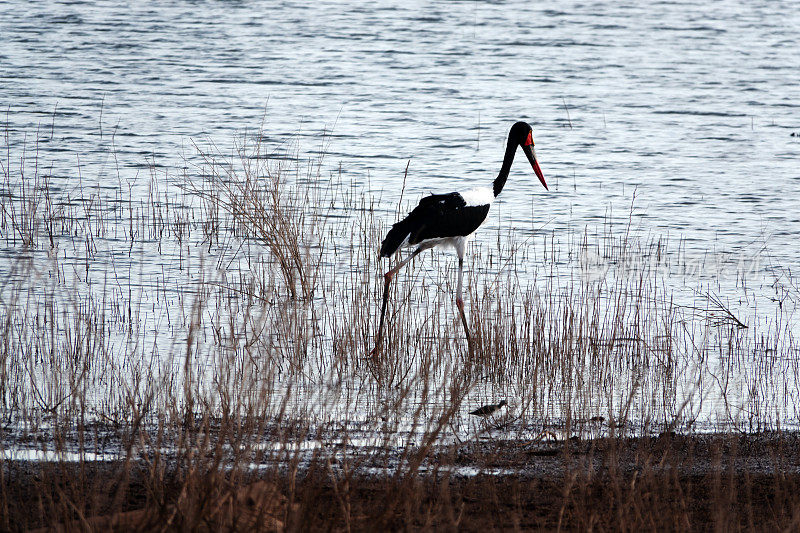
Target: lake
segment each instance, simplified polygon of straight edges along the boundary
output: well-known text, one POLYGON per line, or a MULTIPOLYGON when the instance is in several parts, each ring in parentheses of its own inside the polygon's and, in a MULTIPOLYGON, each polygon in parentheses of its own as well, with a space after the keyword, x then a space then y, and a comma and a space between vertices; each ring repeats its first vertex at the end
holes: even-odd
MULTIPOLYGON (((4 225, 0 263, 6 303, 14 280, 28 280, 19 258, 31 256, 42 279, 56 279, 64 291, 85 295, 102 287, 116 302, 137 300, 141 332, 115 346, 159 346, 158 354, 168 352, 187 334, 191 267, 203 260, 234 277, 256 271, 250 249, 231 237, 217 256, 199 228, 186 241, 164 243, 153 235, 126 237, 128 219, 117 215, 126 200, 172 202, 173 214, 190 208, 182 175, 206 176, 211 166, 194 145, 218 154, 235 154, 237 141, 259 134, 270 153, 301 169, 321 151, 326 155, 314 172, 300 176, 325 191, 334 180, 348 194, 373 198, 374 227, 385 229, 424 194, 488 185, 499 169, 508 128, 519 119, 533 125, 537 154, 551 190, 543 189, 523 158, 518 157, 507 185, 471 250, 506 250, 511 238, 526 259, 517 267, 524 282, 544 276, 544 256, 565 270, 547 273, 568 287, 583 233, 600 243, 631 230, 644 243, 668 242, 675 261, 658 264, 668 289, 686 309, 712 297, 753 329, 758 325, 792 338, 800 329, 792 311, 800 293, 790 274, 800 266, 796 236, 800 230, 800 136, 800 87, 797 82, 800 13, 793 4, 768 2, 536 3, 374 1, 362 6, 330 2, 157 2, 141 4, 0 2, 0 103, 4 109, 4 197, 22 207, 23 174, 31 178, 33 161, 66 212, 78 205, 85 219, 101 220, 94 232, 64 231, 60 242, 26 247, 13 224, 4 225), (24 158, 28 173, 17 170, 24 158)), ((324 263, 344 277, 353 261, 346 248, 368 230, 357 226, 359 212, 327 210, 332 231, 326 245, 339 250, 324 263)), ((441 254, 416 269, 431 293, 412 302, 418 310, 441 304, 448 318, 454 257, 441 254)), ((594 272, 629 267, 590 247, 581 258, 594 272)), ((797 424, 793 401, 797 382, 775 396, 785 418, 797 424)), ((98 301, 123 331, 136 312, 98 301)), ((478 257, 476 284, 499 270, 489 251, 478 257)), ((697 409, 710 424, 719 420, 711 400, 697 409)), ((320 350, 330 350, 332 329, 322 328, 320 350)), ((783 348, 789 370, 797 365, 796 348, 783 348)), ((747 404, 752 383, 739 383, 739 400, 747 404)), ((331 279, 327 294, 334 299, 338 281, 331 279)))

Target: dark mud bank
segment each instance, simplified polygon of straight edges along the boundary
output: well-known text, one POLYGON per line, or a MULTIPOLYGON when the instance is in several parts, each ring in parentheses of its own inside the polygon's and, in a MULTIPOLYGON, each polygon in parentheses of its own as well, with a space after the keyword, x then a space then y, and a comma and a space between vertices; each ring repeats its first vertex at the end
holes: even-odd
POLYGON ((339 459, 317 457, 306 462, 245 470, 226 467, 210 458, 196 458, 168 466, 142 462, 44 463, 8 460, 2 464, 4 527, 12 530, 81 522, 113 529, 117 516, 141 521, 124 523, 126 529, 148 530, 169 523, 168 529, 263 529, 423 529, 445 527, 477 529, 488 522, 498 529, 534 528, 669 529, 794 529, 800 521, 800 439, 797 433, 769 433, 753 435, 662 435, 658 437, 556 442, 486 441, 434 449, 423 459, 410 450, 394 461, 396 469, 376 469, 378 463, 356 457, 339 459))

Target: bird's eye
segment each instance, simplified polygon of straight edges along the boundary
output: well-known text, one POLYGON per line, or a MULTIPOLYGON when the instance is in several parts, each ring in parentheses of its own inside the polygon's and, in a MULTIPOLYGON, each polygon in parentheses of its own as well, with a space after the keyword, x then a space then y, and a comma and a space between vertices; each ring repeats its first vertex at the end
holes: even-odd
POLYGON ((529 146, 534 145, 534 142, 532 136, 532 131, 529 131, 527 137, 526 142, 525 140, 524 146, 529 146))

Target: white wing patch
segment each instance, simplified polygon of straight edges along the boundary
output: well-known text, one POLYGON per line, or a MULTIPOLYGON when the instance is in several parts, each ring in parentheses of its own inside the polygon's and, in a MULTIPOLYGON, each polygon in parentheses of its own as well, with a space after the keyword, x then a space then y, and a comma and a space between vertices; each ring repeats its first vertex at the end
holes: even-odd
POLYGON ((491 205, 495 197, 491 188, 483 187, 479 187, 460 193, 460 194, 468 206, 476 206, 491 205))

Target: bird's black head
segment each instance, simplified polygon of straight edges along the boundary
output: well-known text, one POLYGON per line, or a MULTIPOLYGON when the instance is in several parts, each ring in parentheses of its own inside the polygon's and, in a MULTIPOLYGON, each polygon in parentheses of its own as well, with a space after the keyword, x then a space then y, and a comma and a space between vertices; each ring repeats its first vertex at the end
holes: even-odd
POLYGON ((508 141, 510 146, 520 146, 523 150, 531 165, 535 173, 544 187, 548 189, 547 185, 542 172, 538 164, 535 153, 532 129, 528 123, 520 121, 515 123, 511 128, 508 141))
POLYGON ((519 146, 529 145, 533 145, 532 132, 532 128, 527 122, 519 121, 512 126, 509 135, 509 141, 514 143, 519 146))
POLYGON ((501 400, 498 405, 498 407, 502 407, 506 405, 508 405, 506 400, 501 400))

